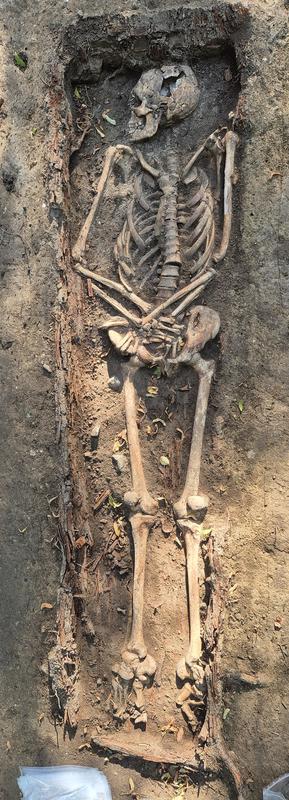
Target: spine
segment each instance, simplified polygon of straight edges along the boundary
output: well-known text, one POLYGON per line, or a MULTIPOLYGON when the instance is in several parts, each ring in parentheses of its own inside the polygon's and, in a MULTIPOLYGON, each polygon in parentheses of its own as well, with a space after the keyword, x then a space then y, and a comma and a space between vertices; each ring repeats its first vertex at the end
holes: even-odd
POLYGON ((165 197, 164 222, 164 261, 160 276, 157 295, 159 299, 165 299, 171 296, 177 288, 179 280, 179 276, 181 263, 180 246, 177 218, 178 208, 177 209, 178 197, 179 171, 179 164, 177 154, 171 154, 168 158, 168 169, 167 174, 163 175, 159 185, 165 197))

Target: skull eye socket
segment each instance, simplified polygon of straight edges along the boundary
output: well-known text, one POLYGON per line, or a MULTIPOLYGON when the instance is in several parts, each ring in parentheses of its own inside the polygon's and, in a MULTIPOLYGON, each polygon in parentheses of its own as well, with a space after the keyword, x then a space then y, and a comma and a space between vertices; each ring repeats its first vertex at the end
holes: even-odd
POLYGON ((182 70, 177 77, 172 77, 164 78, 160 93, 163 96, 171 96, 177 87, 179 82, 182 78, 185 78, 185 74, 182 70))

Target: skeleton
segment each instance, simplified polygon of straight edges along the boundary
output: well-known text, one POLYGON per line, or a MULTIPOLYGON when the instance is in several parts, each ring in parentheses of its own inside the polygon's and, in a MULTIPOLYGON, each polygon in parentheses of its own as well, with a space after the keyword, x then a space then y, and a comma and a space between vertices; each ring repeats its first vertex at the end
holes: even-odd
MULTIPOLYGON (((173 506, 177 526, 183 538, 186 555, 189 617, 189 647, 177 667, 177 678, 181 687, 176 701, 194 732, 198 725, 198 710, 204 706, 205 685, 200 616, 198 565, 201 524, 207 511, 208 498, 200 493, 199 484, 202 447, 210 387, 214 371, 214 362, 200 356, 205 344, 216 337, 221 321, 217 312, 201 305, 192 305, 215 274, 212 264, 224 258, 229 243, 232 215, 232 189, 237 136, 233 130, 222 128, 210 135, 183 166, 176 152, 171 152, 164 167, 153 167, 139 150, 123 145, 108 148, 102 173, 93 203, 73 250, 76 269, 82 276, 91 279, 94 294, 117 312, 103 324, 113 345, 124 359, 123 366, 124 401, 133 490, 126 492, 124 499, 128 509, 134 547, 134 572, 131 633, 120 662, 113 666, 114 714, 121 721, 129 714, 136 725, 145 725, 147 718, 144 701, 144 688, 152 684, 157 664, 147 650, 143 633, 145 569, 148 537, 157 519, 158 503, 148 490, 143 467, 137 422, 137 402, 134 377, 142 367, 161 364, 168 373, 184 364, 191 367, 197 374, 199 382, 188 467, 183 491, 173 506), (111 280, 87 268, 85 260, 86 243, 102 197, 115 163, 129 158, 138 171, 132 197, 128 198, 127 215, 114 249, 119 281, 111 280), (213 156, 216 169, 216 200, 220 199, 221 183, 223 182, 223 230, 220 245, 216 246, 214 198, 206 172, 198 166, 199 157, 213 156), (137 285, 143 288, 154 279, 156 283, 156 301, 152 304, 134 290, 137 285), (185 269, 190 278, 181 286, 179 282, 185 269)), ((132 126, 134 140, 154 135, 164 111, 155 106, 152 112, 140 89, 148 86, 150 74, 156 72, 170 79, 179 76, 189 84, 189 100, 174 118, 182 118, 195 108, 199 95, 196 79, 188 68, 173 66, 143 74, 136 91, 141 102, 141 116, 147 114, 148 120, 142 130, 132 126)), ((168 103, 164 110, 167 117, 168 103)))

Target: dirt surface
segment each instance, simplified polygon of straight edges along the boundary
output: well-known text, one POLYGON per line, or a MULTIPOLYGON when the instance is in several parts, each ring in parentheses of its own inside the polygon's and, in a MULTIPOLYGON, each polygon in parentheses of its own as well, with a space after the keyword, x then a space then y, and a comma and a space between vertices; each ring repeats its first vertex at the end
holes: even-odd
MULTIPOLYGON (((47 655, 55 643, 56 608, 61 558, 58 541, 58 499, 70 476, 64 473, 63 454, 55 433, 54 377, 56 364, 54 328, 59 316, 61 218, 57 212, 63 200, 55 194, 53 207, 51 187, 58 187, 51 164, 51 133, 54 119, 48 96, 59 65, 72 56, 72 40, 90 38, 105 13, 124 15, 133 28, 135 16, 154 18, 154 25, 168 25, 170 3, 162 3, 162 23, 152 3, 97 6, 91 2, 19 3, 2 3, 1 144, 1 337, 2 439, 1 488, 2 531, 1 629, 1 794, 5 800, 16 796, 16 778, 20 764, 84 763, 102 767, 110 780, 114 797, 129 796, 132 777, 138 797, 179 797, 184 776, 131 761, 121 763, 81 748, 99 721, 107 725, 103 710, 109 690, 109 669, 125 638, 130 600, 130 553, 125 535, 118 556, 122 566, 104 558, 100 570, 91 571, 88 583, 88 608, 97 632, 95 643, 89 644, 78 625, 77 641, 81 657, 79 726, 75 738, 63 737, 63 726, 54 724, 47 677, 47 655), (14 63, 14 53, 28 53, 28 68, 23 72, 14 63), (105 636, 109 625, 114 637, 105 636), (42 602, 54 607, 41 609, 42 602)), ((288 12, 282 2, 248 3, 249 20, 242 32, 234 34, 245 120, 238 155, 239 180, 234 201, 235 217, 231 246, 217 281, 206 291, 206 301, 222 315, 221 336, 216 350, 217 372, 211 395, 201 480, 211 499, 209 523, 213 525, 216 539, 225 533, 222 561, 225 575, 226 601, 222 648, 222 672, 230 677, 224 681, 223 728, 227 746, 235 752, 244 783, 244 798, 258 798, 264 784, 288 769, 288 581, 288 465, 286 455, 288 391, 288 108, 288 12), (250 677, 242 684, 231 677, 240 672, 250 677), (251 676, 262 685, 248 688, 251 676)), ((115 437, 124 428, 121 397, 107 389, 109 375, 119 374, 117 364, 103 335, 98 339, 96 302, 88 299, 79 278, 80 313, 71 332, 71 364, 78 372, 81 401, 74 409, 75 445, 87 487, 87 516, 98 553, 121 512, 110 507, 91 513, 96 496, 107 486, 116 498, 126 487, 128 473, 117 476, 110 461, 115 437), (90 448, 91 424, 100 423, 99 448, 95 459, 83 456, 90 448)), ((184 588, 184 557, 172 534, 166 538, 158 529, 151 538, 147 578, 157 600, 149 593, 147 625, 151 646, 168 653, 161 695, 150 698, 156 709, 156 724, 163 728, 175 713, 167 674, 182 651, 187 634, 184 588)), ((89 109, 106 100, 118 126, 105 125, 105 143, 93 132, 71 162, 70 224, 72 241, 88 208, 107 142, 123 138, 126 122, 122 110, 134 75, 118 77, 107 97, 89 85, 84 101, 89 109)), ((141 430, 153 482, 157 476, 161 495, 172 478, 159 472, 158 453, 168 454, 178 426, 186 432, 180 467, 185 468, 190 414, 195 390, 178 391, 172 422, 154 438, 144 432, 155 417, 163 418, 172 386, 155 375, 148 379, 159 389, 156 397, 146 397, 147 377, 143 376, 138 389, 148 411, 141 430)), ((223 80, 226 55, 219 55, 216 62, 196 61, 201 81, 216 95, 214 112, 219 123, 224 89, 229 106, 239 87, 223 80)), ((212 781, 194 780, 185 793, 187 798, 231 796, 225 773, 212 781)), ((175 389, 190 380, 185 374, 177 377, 175 389)), ((67 90, 74 115, 80 109, 67 90)), ((91 245, 94 261, 100 258, 96 243, 91 245)), ((186 14, 199 6, 194 2, 185 4, 186 14)), ((215 3, 221 21, 225 4, 215 3)), ((215 127, 213 111, 208 132, 215 127)))

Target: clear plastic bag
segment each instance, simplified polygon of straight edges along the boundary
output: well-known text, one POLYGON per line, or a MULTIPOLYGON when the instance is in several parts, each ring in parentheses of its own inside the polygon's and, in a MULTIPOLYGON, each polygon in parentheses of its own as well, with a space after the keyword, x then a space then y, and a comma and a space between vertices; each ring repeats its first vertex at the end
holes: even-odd
POLYGON ((111 800, 111 794, 108 782, 104 775, 97 769, 88 767, 68 766, 57 766, 55 767, 28 767, 21 768, 21 775, 18 779, 18 785, 22 793, 23 800, 111 800))
POLYGON ((289 772, 273 782, 263 790, 263 800, 289 800, 289 772))

